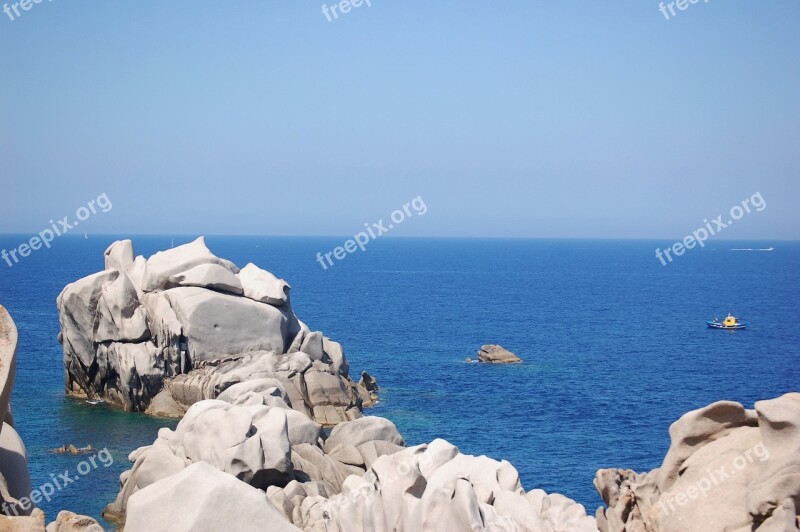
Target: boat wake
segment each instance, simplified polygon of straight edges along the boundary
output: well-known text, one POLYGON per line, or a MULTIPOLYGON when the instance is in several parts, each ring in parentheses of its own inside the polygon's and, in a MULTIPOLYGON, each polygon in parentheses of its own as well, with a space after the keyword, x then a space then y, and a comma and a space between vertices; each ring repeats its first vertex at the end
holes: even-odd
POLYGON ((732 248, 731 251, 764 251, 768 252, 770 251, 774 251, 775 247, 770 247, 768 248, 756 248, 758 249, 750 248, 732 248))

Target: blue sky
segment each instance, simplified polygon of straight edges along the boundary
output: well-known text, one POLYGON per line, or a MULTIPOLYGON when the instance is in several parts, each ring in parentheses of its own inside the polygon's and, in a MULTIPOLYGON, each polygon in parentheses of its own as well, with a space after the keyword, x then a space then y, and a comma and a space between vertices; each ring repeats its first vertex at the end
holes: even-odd
POLYGON ((0 232, 36 232, 104 192, 113 201, 113 211, 91 218, 83 227, 96 233, 350 235, 421 195, 429 209, 426 215, 391 232, 398 236, 457 236, 679 238, 758 191, 768 208, 747 216, 725 231, 723 238, 800 239, 800 149, 800 2, 700 1, 666 21, 654 1, 570 2, 373 1, 329 23, 319 1, 306 0, 221 2, 193 1, 145 2, 44 0, 13 20, 0 12, 0 46, 4 53, 0 78, 0 183, 3 199, 0 232))

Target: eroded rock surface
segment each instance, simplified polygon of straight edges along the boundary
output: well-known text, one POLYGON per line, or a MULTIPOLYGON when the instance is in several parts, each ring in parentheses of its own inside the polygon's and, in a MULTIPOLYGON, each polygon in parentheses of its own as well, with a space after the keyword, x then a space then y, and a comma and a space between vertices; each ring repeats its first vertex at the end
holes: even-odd
POLYGON ((518 363, 523 361, 513 353, 498 345, 484 345, 477 351, 478 360, 482 362, 491 363, 499 363, 503 364, 508 363, 518 363))
POLYGON ((278 387, 265 382, 246 386, 222 400, 204 400, 192 406, 174 431, 162 429, 153 445, 138 449, 129 455, 134 467, 121 476, 122 489, 115 502, 105 509, 105 518, 125 523, 125 530, 203 530, 237 529, 327 531, 467 531, 596 532, 595 518, 587 516, 582 506, 561 495, 535 490, 525 494, 516 471, 508 462, 461 454, 457 448, 442 439, 408 449, 394 423, 379 417, 367 416, 337 425, 326 439, 320 425, 288 407, 286 394, 278 387), (229 496, 247 500, 249 507, 240 511, 249 518, 242 522, 237 501, 228 505, 229 496), (210 515, 210 507, 216 508, 217 514, 210 515))
POLYGON ((664 532, 683 532, 719 530, 773 532, 798 531, 800 500, 800 393, 790 393, 776 399, 756 402, 754 411, 746 409, 739 403, 722 401, 685 414, 670 427, 671 446, 660 468, 644 473, 618 469, 598 470, 594 483, 607 507, 597 509, 598 526, 602 532, 641 531, 664 532))
POLYGON ((256 379, 273 378, 289 396, 291 406, 327 426, 359 417, 363 408, 377 401, 375 392, 349 378, 349 366, 342 347, 319 332, 311 331, 295 314, 290 303, 288 283, 250 263, 240 271, 231 261, 214 256, 201 237, 191 243, 158 253, 147 259, 135 257, 131 240, 117 241, 104 252, 106 269, 67 285, 57 299, 61 329, 59 336, 64 352, 66 392, 77 397, 102 398, 127 410, 179 417, 196 401, 215 398, 231 386, 256 379))

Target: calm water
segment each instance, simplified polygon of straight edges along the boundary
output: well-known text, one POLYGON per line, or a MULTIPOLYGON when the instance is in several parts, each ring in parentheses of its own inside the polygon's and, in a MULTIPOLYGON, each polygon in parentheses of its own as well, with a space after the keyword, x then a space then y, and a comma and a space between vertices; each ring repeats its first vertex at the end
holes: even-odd
MULTIPOLYGON (((669 444, 667 427, 684 412, 723 398, 747 404, 800 388, 800 242, 712 242, 703 250, 692 250, 664 268, 654 256, 654 248, 667 242, 443 239, 382 239, 324 271, 315 260, 316 253, 329 251, 344 240, 333 238, 208 237, 210 249, 242 266, 251 261, 290 281, 294 308, 305 322, 343 344, 355 375, 365 368, 380 381, 382 402, 370 412, 393 419, 411 445, 442 436, 466 452, 507 459, 518 468, 525 487, 561 492, 586 505, 590 514, 601 502, 591 483, 597 468, 614 466, 645 470, 659 466, 669 444), (463 362, 483 343, 500 343, 524 358, 524 365, 494 367, 463 362), (707 330, 703 320, 730 311, 752 323, 748 331, 707 330), (775 246, 774 252, 734 251, 730 248, 762 248, 775 246)), ((175 422, 91 406, 64 398, 62 357, 55 298, 65 284, 103 268, 103 252, 114 236, 61 237, 50 250, 39 250, 10 269, 0 261, 0 302, 10 310, 20 331, 17 380, 12 403, 18 430, 26 443, 34 488, 68 468, 73 472, 81 458, 51 454, 49 450, 67 442, 110 449, 116 462, 111 467, 94 470, 41 505, 51 521, 60 508, 96 516, 118 491, 118 475, 129 466, 125 456, 136 447, 152 443, 160 426, 174 426, 175 422)), ((170 245, 171 237, 134 237, 136 252, 147 256, 170 245)), ((29 237, 0 234, 0 248, 13 248, 29 237)), ((191 238, 175 238, 176 245, 191 238)))

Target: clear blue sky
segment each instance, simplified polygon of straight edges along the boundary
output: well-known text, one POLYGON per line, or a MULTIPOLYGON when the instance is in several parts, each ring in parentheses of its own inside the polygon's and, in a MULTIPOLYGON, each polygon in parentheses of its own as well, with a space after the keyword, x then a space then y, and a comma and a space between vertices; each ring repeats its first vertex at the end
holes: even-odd
POLYGON ((216 2, 179 0, 157 2, 45 0, 13 20, 0 12, 0 95, 0 232, 35 232, 105 192, 114 204, 111 212, 91 218, 83 227, 96 233, 351 235, 421 194, 429 213, 399 226, 392 234, 410 236, 681 237, 758 190, 768 203, 765 211, 746 216, 720 238, 800 239, 800 3, 796 1, 713 0, 694 4, 667 21, 654 1, 457 1, 375 0, 329 23, 318 0, 216 2))

